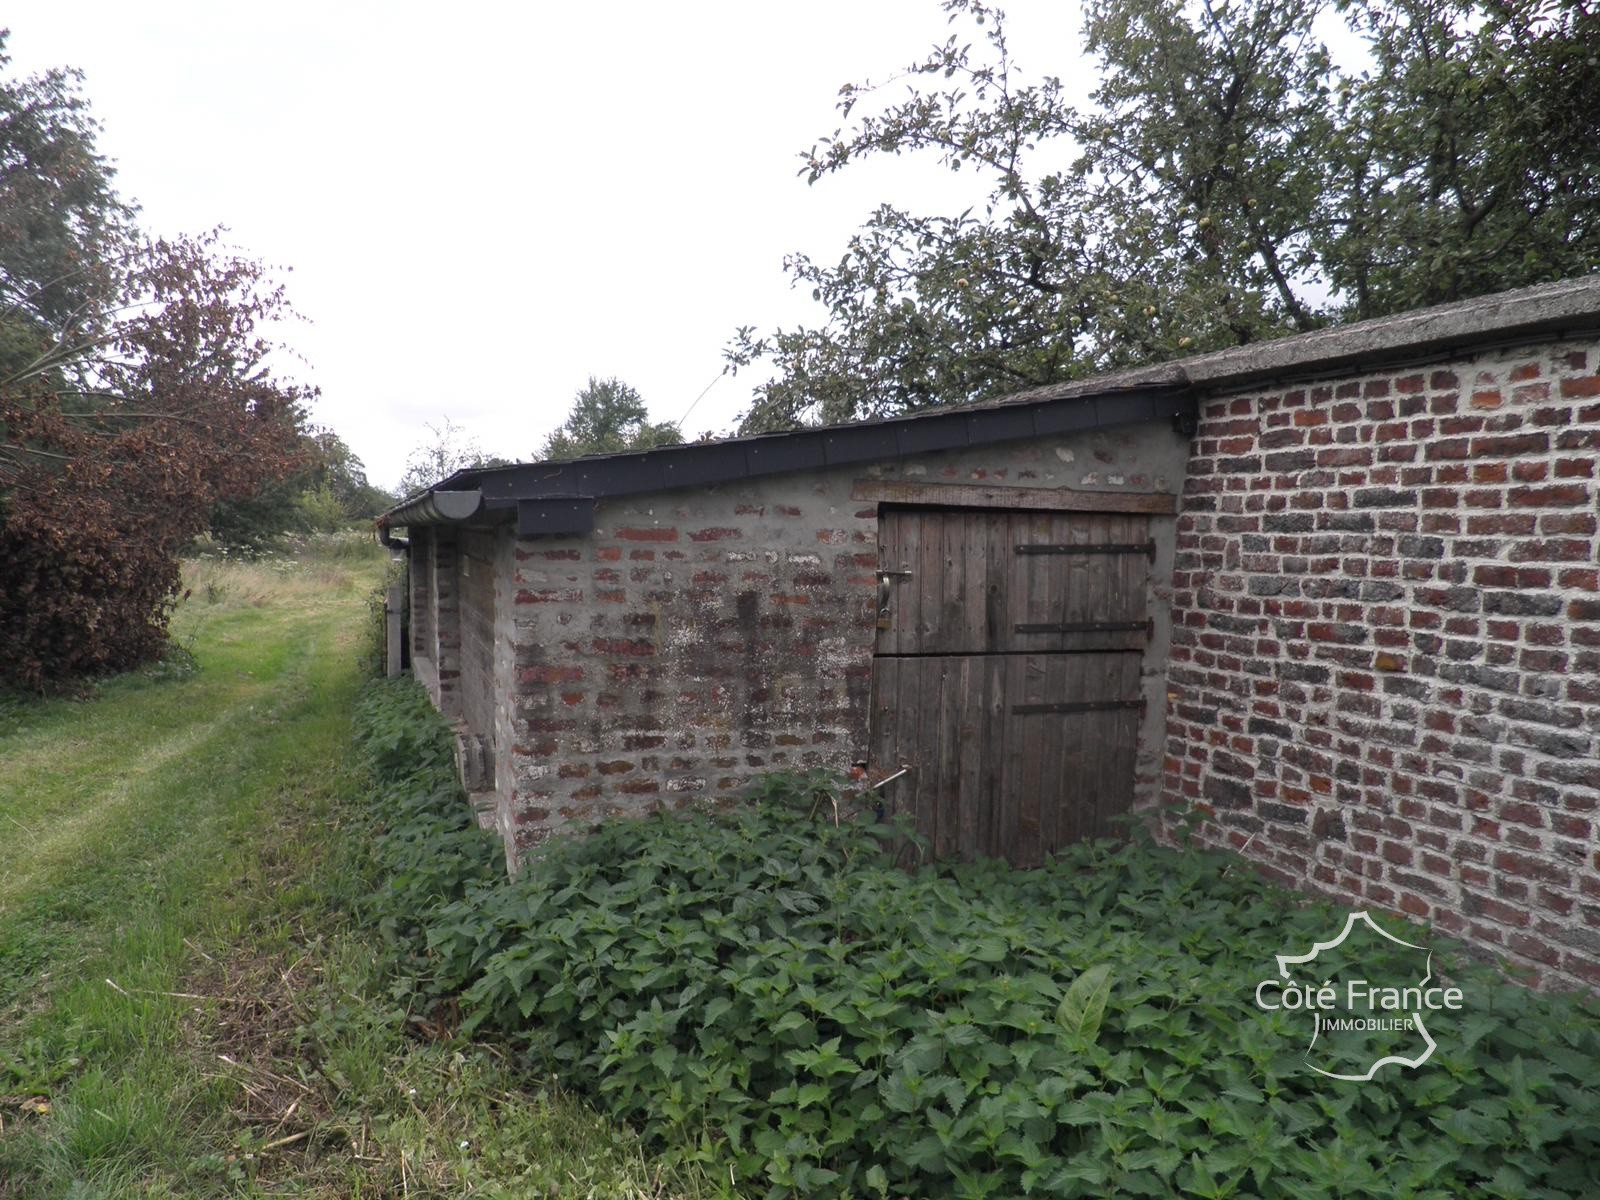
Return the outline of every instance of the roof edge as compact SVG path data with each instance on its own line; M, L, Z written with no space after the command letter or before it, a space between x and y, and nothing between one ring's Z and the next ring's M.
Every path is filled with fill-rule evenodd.
M803 471L850 466L877 460L1149 422L1168 423L1184 437L1192 431L1198 404L1188 387L1160 384L1129 388L1105 387L1082 403L1062 404L1047 396L1030 402L943 407L894 417L655 448L644 451L461 471L385 512L378 520L384 526L496 522L515 514L523 535L546 530L526 501L586 500L672 490ZM556 525L578 519L564 506L549 508Z

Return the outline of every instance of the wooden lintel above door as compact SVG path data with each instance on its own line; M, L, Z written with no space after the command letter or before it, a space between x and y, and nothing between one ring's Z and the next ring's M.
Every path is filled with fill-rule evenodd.
M1160 515L1171 515L1176 513L1176 498L1173 494L1154 492L1095 492L1056 488L987 485L964 483L932 483L860 479L853 482L852 500L953 507Z

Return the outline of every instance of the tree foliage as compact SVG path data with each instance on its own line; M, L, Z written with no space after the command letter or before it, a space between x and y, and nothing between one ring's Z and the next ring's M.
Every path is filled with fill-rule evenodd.
M446 416L440 425L426 424L430 437L411 451L397 490L399 498L408 497L437 484L458 471L479 467L505 465L508 460L486 454L476 439Z
M1375 66L1363 77L1341 80L1327 153L1338 165L1318 214L1319 256L1340 299L1339 314L1366 317L1587 272L1600 265L1600 70L1600 12L1581 0L1371 0L1345 10L1370 45Z
M113 167L94 148L98 128L77 88L82 75L74 70L59 69L17 79L0 78L0 305L4 306L6 334L16 336L20 327L38 331L93 325L115 294L119 280L117 268L132 245L134 208L116 196ZM5 49L9 31L0 28L0 77L11 64Z
M547 437L537 456L544 460L566 460L592 454L604 454L648 449L682 442L682 436L675 424L651 423L644 400L635 389L614 377L601 380L591 375L586 386L578 391L566 422Z
M741 328L726 351L734 370L768 366L744 425L754 431L958 403L1098 372L1584 272L1600 264L1599 19L1579 0L1344 0L1340 11L1370 52L1363 71L1339 71L1312 30L1321 0L1090 0L1084 43L1100 69L1091 111L1073 110L1057 77L1025 82L1013 62L1003 13L977 0L946 0L955 33L901 73L908 90L897 100L873 83L845 85L837 107L848 124L805 152L803 174L811 184L869 157L922 151L983 180L984 202L955 216L926 216L882 204L833 265L791 255L785 268L826 310L822 323L768 332Z
M12 651L0 671L29 685L62 675L125 667L160 654L168 609L178 586L178 553L204 526L215 501L244 497L298 465L305 392L275 381L263 366L271 345L257 331L280 313L284 298L249 260L219 255L213 242L204 239L155 242L139 255L123 282L133 314L109 323L106 334L84 349L65 330L41 364L0 377L0 485L4 487L4 524L0 528L0 638Z
M300 466L307 391L273 377L267 361L273 346L265 331L286 312L285 296L254 261L227 252L216 237L141 240L131 228L131 208L116 198L111 167L93 151L94 127L69 71L20 80L0 79L0 646L0 679L34 686L65 675L124 668L161 653L168 613L179 584L178 553L201 529L216 502L246 497Z
M301 468L281 479L270 480L253 495L241 499L221 501L213 507L208 520L209 533L217 542L249 552L269 547L288 533L329 532L367 522L395 502L394 495L369 482L363 462L333 430L319 429L302 433L300 443Z

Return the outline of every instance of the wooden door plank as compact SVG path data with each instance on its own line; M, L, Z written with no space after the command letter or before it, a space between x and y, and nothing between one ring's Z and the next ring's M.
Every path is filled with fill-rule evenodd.
M879 539L877 568L880 572L894 569L902 556L901 542L903 535L904 515L897 510L882 510L879 515L878 531ZM878 628L874 652L880 654L900 654L899 623L893 577L889 578L887 592L884 587L884 576L879 574L876 602L888 605L888 626Z
M985 633L983 649L990 652L1009 648L1009 561L1006 541L1009 531L1009 514L1001 512L981 515L978 520L983 532L985 595Z
M974 649L986 649L991 645L987 628L988 617L987 596L988 541L990 522L988 515L977 511L966 511L959 514L959 518L965 550L962 565L962 599L967 643Z
M939 551L937 584L933 589L937 606L936 631L926 640L929 648L951 653L959 653L970 648L966 635L966 622L962 606L962 585L965 575L961 567L962 531L959 520L942 513L937 523Z
M871 702L869 763L886 774L893 771L898 760L896 708L899 691L899 673L901 660L893 657L876 657L873 663ZM897 811L904 789L895 784L889 784L883 794L886 813Z
M958 772L956 782L957 808L957 834L963 857L971 859L981 852L981 840L979 815L983 801L982 775L988 720L984 682L984 656L965 656L960 659L958 685L961 698L958 749Z
M933 762L933 842L934 858L947 859L962 853L955 804L957 800L957 764L960 751L962 713L957 706L957 688L960 677L960 659L956 658L927 659L937 676L928 681L934 692L930 699L936 706L936 727L940 736Z
M934 513L921 512L916 515L916 535L915 550L909 559L913 575L905 584L915 595L914 621L908 627L912 640L910 650L915 653L926 653L938 648L929 636L936 627L940 581L938 569L940 549L940 523Z
M1014 545L1031 539L1030 514L1017 512L1008 514L1005 553L1007 558L1006 579L1007 616L1002 628L1005 649L1014 651L1037 648L1041 640L1039 635L1019 634L1016 629L1019 623L1028 622L1031 599L1029 565L1022 557L1015 554Z
M890 576L890 600L896 637L893 651L902 655L916 650L917 594L916 572L921 522L921 513L907 511L894 513L900 532L897 557L884 566L891 572L912 572Z
M986 718L981 777L978 844L984 857L995 858L1002 856L999 818L1002 801L1007 745L1005 711L1007 676L1005 668L1009 660L1000 656L986 656L983 661Z
M1088 827L1088 815L1092 801L1088 779L1088 757L1093 749L1087 737L1087 723L1081 720L1070 722L1064 727L1062 740L1067 782L1060 819L1064 842L1075 842L1085 838ZM1080 699L1086 697L1086 656L1075 655L1065 660L1066 678L1064 694L1067 699Z
M1016 863L1020 843L1021 805L1026 767L1032 757L1028 753L1028 722L1006 714L1007 760L1003 776L1002 799L1000 807L1000 840L1006 860ZM1028 658L1021 656L1007 658L1007 710L1026 702L1028 671Z
M1049 855L1063 845L1061 812L1065 790L1064 769L1067 739L1070 735L1070 726L1059 724L1043 742L1040 760L1040 837L1042 854ZM1046 659L1043 694L1046 699L1067 698L1067 678L1071 656L1053 655Z
M1041 865L1044 850L1042 838L1044 781L1043 766L1049 744L1060 741L1059 721L1047 714L1031 717L1020 717L1014 712L1008 718L1016 724L1020 736L1021 750L1015 797L1016 828L1009 861L1022 868ZM1022 697L1024 703L1039 703L1047 698L1048 664L1054 655L1029 656L1016 660L1023 676Z
M920 561L924 528L923 514L919 512L905 512L900 515L902 530L900 559L890 569L905 573L892 576L891 591L896 612L897 652L904 654L916 652L919 647L920 601Z

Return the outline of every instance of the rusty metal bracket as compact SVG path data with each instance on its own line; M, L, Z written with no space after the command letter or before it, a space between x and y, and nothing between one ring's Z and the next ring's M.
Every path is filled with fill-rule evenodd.
M870 785L868 791L875 791L911 772L914 768L909 764L903 764L898 771Z

